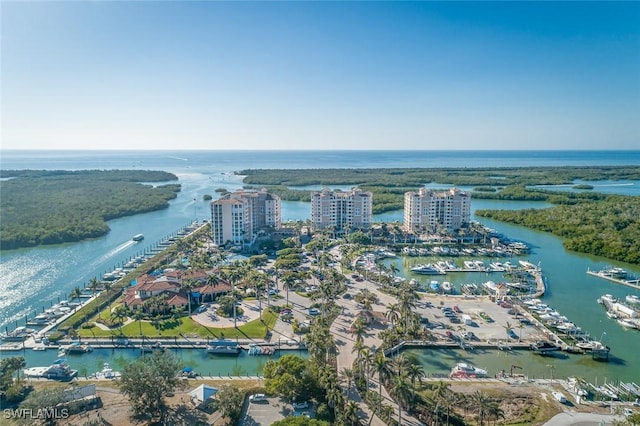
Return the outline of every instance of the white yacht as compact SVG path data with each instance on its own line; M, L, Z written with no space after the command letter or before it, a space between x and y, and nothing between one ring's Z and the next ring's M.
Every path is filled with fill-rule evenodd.
M487 371L483 369L479 368L467 363L461 362L455 365L451 371L450 376L452 378L482 378L487 377Z
M639 297L636 295L627 295L625 299L626 301L626 302L634 304L640 304L640 297Z

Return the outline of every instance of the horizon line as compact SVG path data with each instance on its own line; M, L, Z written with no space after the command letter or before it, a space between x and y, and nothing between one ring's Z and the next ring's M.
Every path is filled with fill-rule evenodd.
M79 149L75 148L4 148L0 147L0 152L124 152L183 152L187 151L192 152L254 152L258 151L265 152L564 152L635 152L640 151L640 149L624 148L615 148L611 149L601 148L568 148L546 149L506 149L502 148L498 149L468 149L462 148L440 149L420 149L408 148L386 149L339 148L335 149L310 149L264 148L238 149L176 148L162 148L158 149L154 148L105 148L95 149L83 148Z

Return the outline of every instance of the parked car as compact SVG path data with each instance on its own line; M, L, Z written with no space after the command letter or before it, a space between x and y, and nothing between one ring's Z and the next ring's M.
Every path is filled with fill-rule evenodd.
M304 409L308 408L309 405L307 401L304 401L300 402L293 402L293 408L296 410Z
M462 313L462 310L456 305L457 306L453 306L453 311L457 313Z
M320 311L316 308L309 308L308 313L309 311L309 315L315 316L320 314Z
M254 394L249 397L249 401L253 403L258 402L266 401L266 397L265 394Z

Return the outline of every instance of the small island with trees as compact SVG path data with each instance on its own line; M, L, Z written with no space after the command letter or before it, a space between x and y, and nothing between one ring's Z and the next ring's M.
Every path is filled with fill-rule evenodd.
M5 250L41 245L71 242L102 236L109 231L108 220L167 208L170 200L176 198L181 186L172 182L178 179L174 174L160 171L123 170L38 171L27 170L1 170L0 175L4 180L0 181L0 216L2 220L0 226L0 249ZM168 182L161 185L153 186L141 182Z

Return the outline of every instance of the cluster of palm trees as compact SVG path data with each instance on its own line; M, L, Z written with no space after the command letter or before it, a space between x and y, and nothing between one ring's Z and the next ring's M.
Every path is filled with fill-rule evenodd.
M481 390L477 390L470 394L455 392L451 389L451 384L441 381L432 386L430 396L428 400L431 406L431 414L437 423L449 425L452 416L459 418L456 423L460 424L460 410L466 418L469 412L474 414L477 421L480 426L491 420L496 421L504 417L504 412L500 407L497 401L489 397L487 393Z

